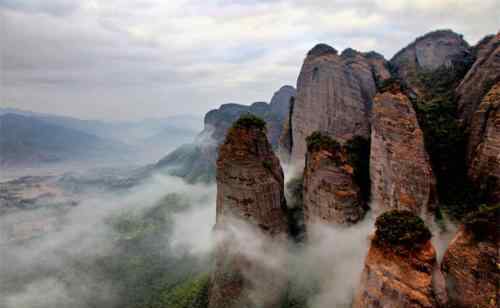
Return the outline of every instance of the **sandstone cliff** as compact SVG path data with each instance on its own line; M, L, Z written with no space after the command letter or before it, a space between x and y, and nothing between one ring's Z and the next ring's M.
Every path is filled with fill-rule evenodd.
M421 219L409 212L403 211L392 211L384 214L377 219L376 225L377 229L366 257L360 285L353 304L354 308L378 307L383 308L420 307L437 307L434 297L432 282L432 272L436 262L436 253L430 241L430 233L423 223Z
M377 87L376 77L385 79L389 74L385 62L382 58L374 53L363 54L350 49L338 56L336 49L324 44L319 44L310 51L304 61L297 83L297 95L291 116L290 132L292 144L292 161L303 165L306 149L306 143L305 138L315 131L321 131L340 141L347 140L357 135L365 137L369 137L369 114L372 103L371 99L375 95Z
M458 106L461 119L468 123L477 107L480 103L483 96L490 90L491 86L500 80L500 32L495 35L489 36L483 39L474 49L475 62L465 76L456 90L456 94L458 98Z
M362 197L360 188L355 177L355 170L353 165L349 158L350 154L348 148L339 144L329 137L317 132L307 138L308 148L304 172L304 190L303 195L304 217L306 226L317 222L343 224L351 224L360 220L364 214L366 204Z
M274 154L265 134L265 122L257 118L247 116L239 119L228 132L225 142L221 145L217 162L217 191L216 232L223 235L223 240L217 244L215 257L216 261L215 269L212 275L209 304L210 308L231 307L244 307L248 305L260 307L275 307L279 306L283 293L286 289L286 279L275 275L264 268L262 264L254 260L238 248L250 243L235 243L238 237L234 234L231 225L234 220L240 220L250 224L268 241L283 243L287 237L288 227L284 194L284 180L279 161ZM255 278L258 282L250 280L249 275Z
M441 266L442 272L445 278L450 307L498 307L500 296L499 284L500 280L500 261L499 256L500 242L498 226L500 222L500 207L497 205L469 215L465 220L465 224L461 227L445 253Z
M396 87L393 91L379 94L374 98L372 125L370 163L370 174L372 189L372 201L374 213L380 213L389 209L406 209L418 214L432 210L436 203L435 188L435 180L424 145L423 134L419 126L415 112L409 99Z
M224 141L227 131L231 126L241 115L249 113L263 118L267 123L267 132L268 138L274 149L278 147L279 139L283 129L283 124L288 118L289 107L291 99L295 94L295 89L290 86L283 86L274 94L269 104L264 102L256 102L249 106L232 103L222 105L217 109L211 110L205 115L204 124L204 129L198 136L194 143L182 146L172 152L156 164L157 169L165 170L170 174L182 177L191 182L212 182L215 176L215 165L217 158L217 149Z
M470 128L470 135L468 151L469 169L469 176L478 189L483 192L486 202L494 204L500 202L500 82L493 86L483 99L473 116Z
M394 67L396 75L405 83L414 94L420 95L425 91L424 86L419 79L419 73L433 71L441 67L453 69L455 66L462 65L464 61L468 61L470 50L468 43L464 40L462 36L450 30L438 30L427 34L418 38L412 43L400 51L391 59L390 63Z

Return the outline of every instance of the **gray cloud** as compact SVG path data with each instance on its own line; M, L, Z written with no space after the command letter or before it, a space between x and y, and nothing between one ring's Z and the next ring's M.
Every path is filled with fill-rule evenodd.
M498 17L500 5L496 0L486 0L478 3L468 0L434 0L408 1L404 0L308 1L220 1L213 3L195 0L161 1L78 1L74 0L38 1L4 0L0 2L0 13L4 32L1 40L2 90L0 104L37 111L61 113L82 117L121 118L135 118L190 113L202 114L207 110L227 101L249 102L269 99L273 92L283 84L294 84L305 53L317 42L323 41L341 49L349 46L361 50L376 50L388 57L423 33L439 28L451 28L463 34L472 45L486 34L498 31Z

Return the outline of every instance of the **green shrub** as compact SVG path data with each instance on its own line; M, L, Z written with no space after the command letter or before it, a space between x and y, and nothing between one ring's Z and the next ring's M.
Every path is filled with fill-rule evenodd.
M203 308L208 307L208 300L209 278L209 274L202 274L192 279L188 280L180 285L162 295L162 306L172 308Z
M407 249L418 247L427 242L432 237L431 233L421 218L409 211L403 210L392 210L380 215L376 220L375 227L376 225L375 242L383 246L388 245L394 247L398 246Z
M321 132L316 131L306 138L307 148L308 152L314 152L322 150L326 150L333 153L340 150L340 144L335 140L329 136Z
M242 129L256 128L260 130L265 130L266 128L266 122L260 118L252 114L247 113L241 116L238 120L233 123L232 128L244 128Z

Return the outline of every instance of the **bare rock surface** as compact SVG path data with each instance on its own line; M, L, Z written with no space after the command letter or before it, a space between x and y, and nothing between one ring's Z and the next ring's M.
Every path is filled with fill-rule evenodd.
M306 226L319 222L329 224L353 224L363 218L365 211L360 189L354 178L354 169L348 160L347 148L339 146L335 148L309 149L306 158L306 165L304 171L304 193L303 191L304 217Z
M377 214L390 209L406 209L418 214L432 210L436 203L435 188L436 183L424 145L423 134L419 126L415 112L408 98L402 92L397 91L393 93L389 92L378 94L374 99L371 142L370 165L370 174L372 189L372 199L373 209Z
M475 112L473 116L470 128L470 135L468 152L469 160L469 175L472 181L481 191L485 192L486 196L487 202L492 204L500 202L500 81L488 92Z
M223 235L223 240L217 243L215 258L216 262L215 269L212 275L209 304L209 308L230 307L278 307L283 299L283 293L286 289L286 279L269 271L260 263L243 252L239 247L245 247L252 243L237 243L238 237L231 225L236 220L242 221L254 227L260 235L270 242L274 242L278 245L284 243L287 237L288 227L286 212L286 202L284 196L284 179L278 158L274 154L266 136L264 128L251 125L230 128L224 143L220 148L217 163L217 193L216 232Z
M445 278L450 307L472 307L489 308L498 307L500 295L500 291L498 284L500 280L499 257L499 244L498 229L499 218L497 213L496 221L493 222L492 230L488 230L490 238L484 239L478 239L474 232L462 225L455 237L450 244L444 256L441 266L442 272Z
M340 56L331 46L320 44L310 51L304 61L297 83L297 95L291 116L291 122L289 126L292 143L291 158L293 162L303 165L306 151L306 145L305 138L315 131L324 132L338 140L347 140L355 136L369 137L369 114L371 109L372 99L377 90L377 81L375 76L384 78L390 75L383 58L374 53L361 53L351 49L344 51Z
M470 49L468 44L461 35L449 30L439 30L428 33L424 36L420 37L397 53L391 60L391 64L395 67L397 75L407 84L412 91L418 95L423 91L422 86L418 79L419 72L426 71L433 71L443 66L452 69L456 62L460 62L469 55Z
M487 36L474 48L475 61L470 69L465 76L456 90L456 94L458 98L458 106L461 119L466 123L469 123L482 98L496 82L500 81L500 32L495 35Z
M353 304L354 308L376 307L385 308L416 307L437 307L436 301L434 297L432 273L436 263L436 252L429 239L431 234L427 231L423 233L416 233L415 238L408 239L407 243L390 243L381 239L380 233L381 228L378 224L379 219L377 219L377 230L373 238L366 258L359 288ZM398 223L397 226L387 225L384 229L403 228L400 230L391 230L392 234L407 235L409 225L402 226L403 222L395 220L387 222L391 224ZM420 218L412 217L407 213L403 213L412 220Z

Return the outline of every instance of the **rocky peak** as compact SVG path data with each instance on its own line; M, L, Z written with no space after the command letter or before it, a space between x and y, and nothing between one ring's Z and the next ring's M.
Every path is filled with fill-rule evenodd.
M330 224L351 224L357 222L364 216L365 210L365 200L363 198L360 187L357 182L356 172L360 172L359 167L354 164L351 158L351 154L347 146L343 146L331 138L319 132L316 132L307 138L308 150L306 157L306 163L304 171L304 185L303 200L305 224L309 225L320 222Z
M209 301L209 308L228 307L244 307L251 304L261 307L275 307L279 306L286 287L286 279L275 277L273 273L263 268L261 264L243 253L238 248L241 244L233 241L239 237L232 235L234 229L230 227L233 219L237 219L253 226L266 241L284 243L287 237L288 229L284 191L284 176L278 159L274 154L266 136L265 122L254 116L245 116L237 120L230 129L223 143L220 147L217 162L217 199L216 222L215 231L223 234L223 240L217 244L215 256L216 264L211 280L211 287ZM255 292L259 294L259 298L254 298L250 295Z
M353 304L354 308L373 307L437 307L433 292L432 272L436 264L436 252L430 241L431 233L419 217L408 211L389 211L378 217L376 221L376 231L367 254L358 292Z
M171 174L180 176L191 182L195 182L200 181L209 182L214 180L215 170L215 163L218 155L217 148L224 142L226 134L234 122L241 116L245 114L252 114L262 118L266 121L267 131L267 135L271 144L274 148L278 147L280 137L282 133L284 124L288 118L289 107L291 99L295 94L292 86L284 86L276 92L269 104L265 102L255 102L250 105L245 105L234 103L223 104L217 109L213 109L206 114L204 120L204 128L193 144L184 145L174 151L157 163L156 167L163 170L167 170Z
M317 57L327 55L337 55L337 53L338 53L336 49L328 45L323 43L316 44L307 54L308 57Z
M283 120L287 119L290 107L290 100L296 96L296 91L294 87L287 85L285 85L275 92L272 97L270 103L271 112L277 115Z
M489 36L479 42L474 48L475 61L455 91L458 98L458 106L460 118L467 124L469 123L482 98L491 88L494 84L500 81L500 32L495 35Z
M322 131L337 140L344 141L356 136L369 137L369 115L372 103L372 98L377 90L377 78L384 78L391 76L385 66L384 61L369 59L362 54L349 49L341 56L326 47L316 47L308 54L303 64L297 83L297 94L291 116L290 134L292 142L291 157L293 162L303 165L306 152L306 137L310 135L315 131ZM326 54L318 51L330 50L326 56L317 56ZM346 53L355 57L345 57Z
M449 307L498 307L500 295L498 284L500 276L498 253L500 246L500 239L498 225L500 218L500 205L480 209L478 212L469 215L465 218L465 222L449 245L441 265L441 270L445 279Z
M473 115L471 123L468 150L469 167L468 174L477 189L483 193L486 202L495 204L500 202L500 81L490 89L490 90L484 97L481 103Z
M424 145L423 133L419 126L415 112L409 99L395 86L389 91L375 95L372 115L372 125L370 163L370 174L372 186L372 198L373 208L376 213L380 213L390 209L403 209L412 211L417 214L432 211L436 203L436 181Z
M433 71L441 67L453 68L456 65L461 65L468 57L470 53L470 49L468 43L464 40L462 35L456 33L450 30L437 30L420 37L397 53L390 61L395 69L398 76L419 96L424 91L423 86L419 80L419 73L424 72Z

